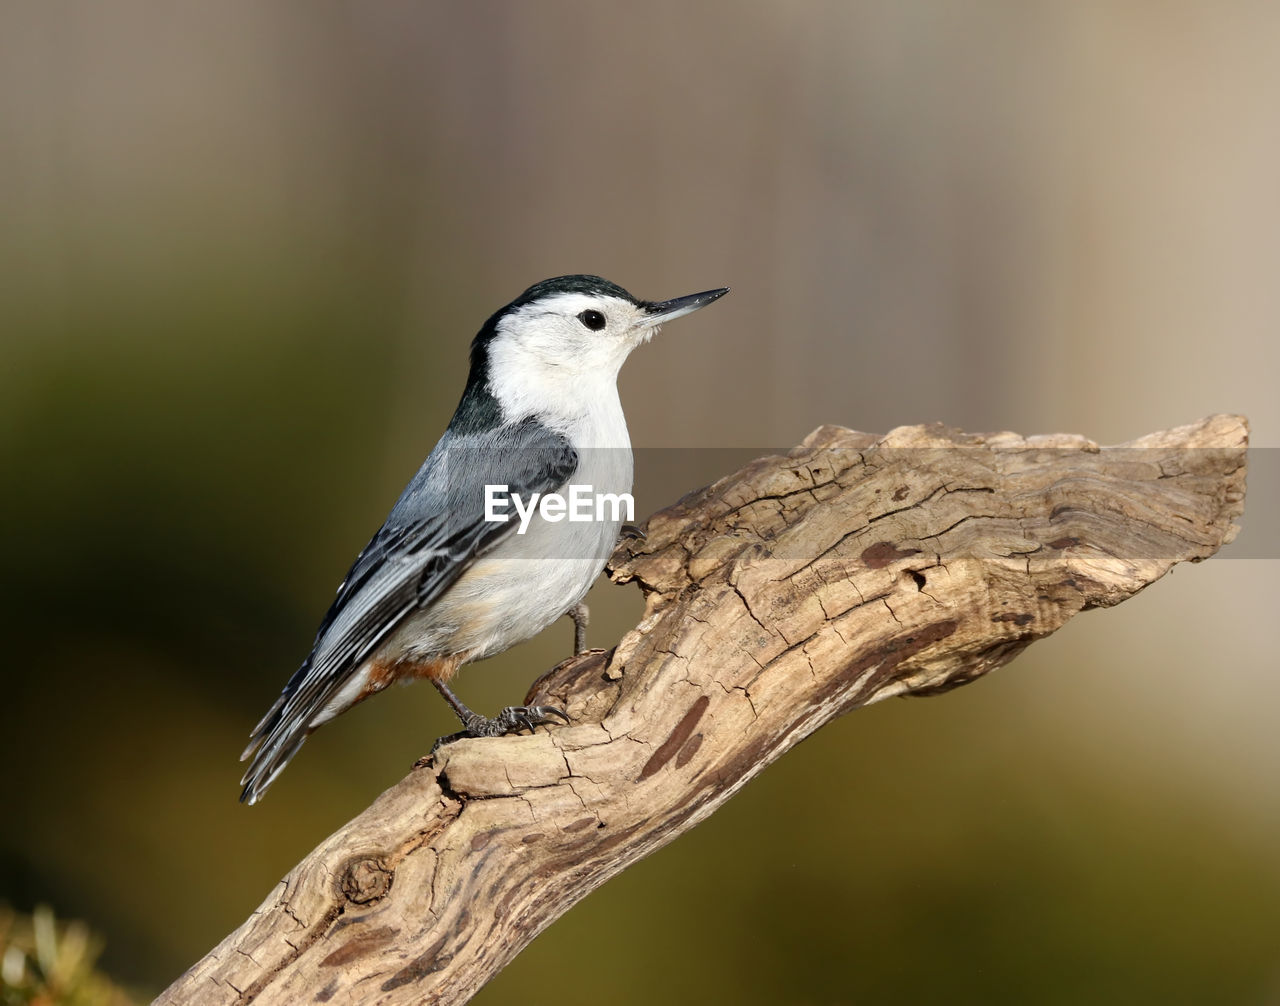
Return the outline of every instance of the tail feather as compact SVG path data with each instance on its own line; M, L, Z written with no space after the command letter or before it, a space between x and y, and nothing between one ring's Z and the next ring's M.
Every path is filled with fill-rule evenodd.
M275 701L267 712L251 731L249 744L240 757L240 761L245 761L271 731L280 717L281 712L291 693L290 689L286 688Z
M315 687L313 680L314 650L292 676L267 712L252 730L249 743L240 756L240 761L252 760L240 783L243 788L239 801L251 805L258 800L291 759L314 728L312 721L316 710L328 698L328 689Z
M302 745L311 731L309 710L289 709L288 704L293 692L287 687L252 732L249 743L240 757L240 761L252 760L240 782L243 788L239 801L251 805L256 803Z
M249 743L240 758L241 762L252 759L241 781L243 788L240 801L251 805L258 800L313 731L336 714L375 691L363 688L368 678L367 672L339 677L332 675L314 677L309 661L290 681L268 712L253 730Z
M261 747L241 781L243 788L239 801L252 806L258 801L306 740L311 730L304 729L287 733L272 744Z

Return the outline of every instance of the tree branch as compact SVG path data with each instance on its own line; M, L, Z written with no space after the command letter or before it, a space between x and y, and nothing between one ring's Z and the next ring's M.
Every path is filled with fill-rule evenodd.
M604 881L701 821L782 753L837 715L889 696L934 694L981 677L1086 608L1117 604L1159 578L1176 562L1203 560L1232 538L1243 506L1247 426L1241 417L1220 416L1104 450L1077 436L969 435L939 427L903 427L882 438L824 426L788 455L763 458L650 518L647 541L623 541L611 561L613 580L639 583L647 599L644 619L609 652L593 651L562 664L536 683L530 697L566 708L574 724L519 737L459 741L443 748L297 865L246 922L158 997L161 1004L465 1001L559 915Z

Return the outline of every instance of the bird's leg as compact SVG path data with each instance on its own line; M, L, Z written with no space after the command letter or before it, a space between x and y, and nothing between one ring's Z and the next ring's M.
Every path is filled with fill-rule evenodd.
M570 722L568 715L556 707L539 705L506 707L495 717L490 718L474 712L458 699L446 683L435 677L429 677L431 681L462 722L464 730L460 733L440 738L433 747L433 751L444 743L465 737L493 737L500 736L526 728L532 732L536 726L551 723L558 717L566 723Z
M585 602L580 602L565 613L574 623L574 646L573 655L578 656L586 650L586 630L589 620L589 610Z
M574 646L573 653L575 657L581 655L587 649L586 640L586 629L589 622L589 607L581 601L564 613L574 622ZM623 524L620 530L619 539L632 538L643 540L647 537L643 529L631 524Z

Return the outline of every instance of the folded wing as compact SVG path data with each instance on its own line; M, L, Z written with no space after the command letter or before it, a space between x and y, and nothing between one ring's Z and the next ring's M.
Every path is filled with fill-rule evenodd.
M446 433L407 487L384 524L357 557L318 631L311 652L255 729L241 760L253 758L242 780L242 802L255 803L306 739L319 713L406 615L433 602L477 557L514 529L514 522L489 522L484 520L485 486L503 484L522 496L558 491L576 472L579 457L565 437L530 419L478 434Z

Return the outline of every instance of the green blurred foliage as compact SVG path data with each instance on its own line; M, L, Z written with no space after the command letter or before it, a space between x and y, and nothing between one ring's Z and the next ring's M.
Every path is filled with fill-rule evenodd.
M0 904L0 1003L4 1006L131 1006L132 999L95 970L93 966L102 945L82 922L58 922L49 906L38 906L31 915L22 915Z

